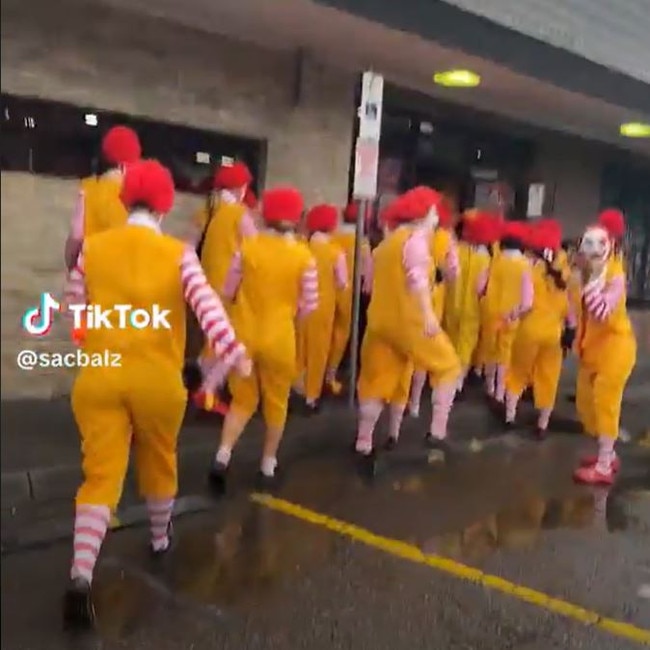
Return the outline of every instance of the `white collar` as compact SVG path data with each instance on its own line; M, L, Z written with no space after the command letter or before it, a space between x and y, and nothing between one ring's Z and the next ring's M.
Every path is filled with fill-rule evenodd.
M235 204L239 203L240 201L236 195L232 191L228 190L221 190L219 194L220 198L223 203L228 205Z
M475 248L475 252L483 254L488 254L489 252L488 247L484 245L477 245L473 248Z
M515 249L506 249L501 251L501 254L506 257L513 258L519 258L523 257L523 253L519 250Z
M162 233L160 223L151 213L144 210L136 210L130 214L127 220L127 224L147 227L159 233Z
M339 226L339 231L343 233L350 234L356 234L356 224L349 223L345 222L342 222Z
M317 241L329 241L331 236L327 233L321 232L316 232L311 235L310 239L313 239Z

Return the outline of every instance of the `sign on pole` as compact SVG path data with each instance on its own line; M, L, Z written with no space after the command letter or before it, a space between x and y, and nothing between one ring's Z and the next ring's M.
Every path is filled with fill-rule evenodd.
M357 219L354 257L352 323L350 354L351 373L349 391L349 404L352 409L355 405L356 385L358 370L360 339L359 325L361 294L361 256L364 228L369 202L375 199L377 192L377 182L379 162L379 143L380 139L383 97L383 76L367 70L362 77L361 103L358 110L359 126L358 136L355 145L355 153L353 197L360 201Z

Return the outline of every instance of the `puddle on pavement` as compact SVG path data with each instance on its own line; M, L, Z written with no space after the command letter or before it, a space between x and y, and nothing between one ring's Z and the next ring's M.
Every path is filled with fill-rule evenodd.
M650 531L650 476L621 478L611 491L574 486L569 477L575 461L560 444L523 452L487 457L476 455L448 469L393 472L386 479L369 486L352 472L351 465L331 457L305 459L291 466L280 497L363 526L376 532L418 544L426 551L478 563L499 549L529 549L557 529L592 529L596 532ZM216 624L268 601L303 577L332 565L342 540L324 530L252 503L242 493L239 498L226 500L215 511L178 521L173 549L156 571L150 560L118 558L117 565L101 570L95 585L100 633L106 638L120 638L175 609L186 609L191 616L211 616Z
M241 500L225 506L226 513L222 517L203 515L179 527L172 550L160 563L131 561L123 557L104 564L95 582L95 600L100 636L109 639L119 639L167 612L184 610L191 615L212 617L217 625L226 617L264 602L304 572L319 566L326 566L335 552L338 540L332 535L248 501Z
M650 475L622 480L610 489L570 486L567 494L544 497L532 494L523 496L507 506L489 515L476 520L458 530L438 535L425 541L421 546L425 552L439 554L472 562L481 562L498 550L527 550L542 542L545 536L558 529L590 529L597 533L619 533L624 531L650 535ZM403 482L402 489L406 491L413 490L418 486L418 479L414 477Z

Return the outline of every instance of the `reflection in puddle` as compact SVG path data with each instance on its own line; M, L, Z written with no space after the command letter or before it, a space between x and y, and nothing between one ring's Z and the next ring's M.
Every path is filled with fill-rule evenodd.
M576 488L567 496L546 498L531 495L521 499L513 505L472 523L458 531L442 534L426 541L422 546L425 552L441 554L479 563L498 549L523 550L533 547L538 541L543 531L562 528L575 529L589 528L614 533L620 531L634 531L646 534L650 533L650 493L647 478L624 482L610 490L600 489Z
M335 539L319 530L280 516L258 504L248 504L238 516L231 518L219 529L187 530L180 538L174 552L170 578L174 589L199 602L225 606L244 605L261 600L274 590L280 588L283 581L300 573L306 566L325 562L334 552Z
M104 562L94 586L99 635L106 639L122 639L149 621L159 620L171 611L186 610L193 615L208 616L217 623L234 607L245 607L258 604L311 567L327 563L335 551L337 538L319 529L285 517L259 505L247 501L230 505L230 511L221 523L216 516L204 516L179 530L169 555L155 560L149 557L109 559Z

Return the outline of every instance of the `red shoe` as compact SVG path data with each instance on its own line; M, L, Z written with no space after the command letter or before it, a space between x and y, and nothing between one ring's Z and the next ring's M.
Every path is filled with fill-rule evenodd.
M576 482L592 485L613 485L615 474L612 468L607 472L605 473L600 472L595 465L587 467L581 467L575 471L573 477Z
M596 465L598 459L597 455L590 455L582 458L580 462L581 467L592 467ZM615 457L611 464L611 468L614 473L618 473L621 466L621 462L619 458Z
M228 412L228 406L224 403L215 395L205 393L201 391L194 394L192 398L194 404L197 408L210 413L216 413L225 416Z

